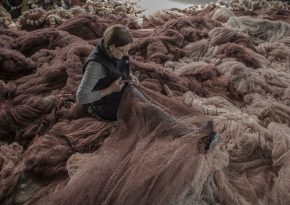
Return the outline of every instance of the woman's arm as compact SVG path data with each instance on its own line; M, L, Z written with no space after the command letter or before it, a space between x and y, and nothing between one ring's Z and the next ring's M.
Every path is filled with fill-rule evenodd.
M81 104L87 104L96 101L100 100L101 98L114 92L120 92L122 89L124 85L120 78L115 81L109 86L108 87L101 90L97 90L97 91L93 90L97 82L101 79L106 77L106 75L102 65L99 63L94 61L90 61L87 66L85 72L78 89L77 91L76 98L77 102Z
M90 61L87 65L86 69L76 94L76 99L78 103L82 104L86 104L99 100L106 94L108 94L106 92L98 91L93 91L93 89L98 81L101 79L106 77L106 75L102 65L99 63L94 61Z

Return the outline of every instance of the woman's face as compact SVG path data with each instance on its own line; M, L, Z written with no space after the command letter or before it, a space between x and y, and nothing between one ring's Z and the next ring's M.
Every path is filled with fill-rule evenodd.
M123 56L128 56L128 53L131 48L132 44L131 42L130 44L124 45L126 46L119 47L115 47L115 45L111 45L110 51L113 57L118 59L122 59Z

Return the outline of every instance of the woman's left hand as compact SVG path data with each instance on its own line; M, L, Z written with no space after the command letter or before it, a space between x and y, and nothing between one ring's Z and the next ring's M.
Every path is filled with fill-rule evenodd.
M131 73L130 72L130 77L132 81L133 84L138 86L139 85L139 81L137 77Z

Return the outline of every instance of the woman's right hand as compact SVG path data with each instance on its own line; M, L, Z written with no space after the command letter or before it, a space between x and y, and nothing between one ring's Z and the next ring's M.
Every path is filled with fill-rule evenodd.
M102 97L106 96L115 92L120 92L122 89L124 85L124 82L123 82L121 77L120 77L109 86L108 87L101 90L98 90L98 91Z
M111 93L116 92L120 92L122 89L124 85L124 82L122 81L122 77L120 77L110 85L109 88L111 92Z

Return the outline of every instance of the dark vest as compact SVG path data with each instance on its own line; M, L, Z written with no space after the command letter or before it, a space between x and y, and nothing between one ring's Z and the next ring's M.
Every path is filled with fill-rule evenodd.
M130 71L129 62L129 57L127 56L123 57L121 60L115 59L109 56L105 50L105 49L103 45L103 41L102 40L90 54L87 59L83 67L83 74L89 61L95 61L101 64L103 67L105 71L106 77L99 80L95 85L93 90L100 90L105 88L109 86L116 80L117 80L121 75L123 80L128 80L129 78ZM110 104L121 100L123 92L124 88L121 92L116 92L109 95L105 96L98 101L94 102L93 101L94 105L106 104Z

